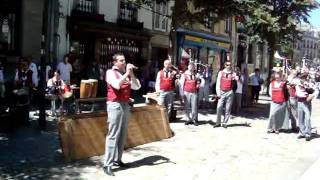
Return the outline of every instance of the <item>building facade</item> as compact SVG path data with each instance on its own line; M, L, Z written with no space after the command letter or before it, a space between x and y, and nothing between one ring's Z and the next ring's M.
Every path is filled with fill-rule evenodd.
M320 30L315 28L310 25L301 25L300 24L299 29L301 31L301 35L300 39L297 39L294 46L294 53L293 58L294 62L295 62L300 65L303 65L303 61L304 61L308 64L317 63L319 63L320 59L319 49L320 45L320 40L319 36Z

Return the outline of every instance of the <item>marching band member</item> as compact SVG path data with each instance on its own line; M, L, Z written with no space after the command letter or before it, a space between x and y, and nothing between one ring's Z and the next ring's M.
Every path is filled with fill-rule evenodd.
M114 176L112 168L113 165L117 165L123 167L128 166L122 162L122 154L124 149L125 143L127 136L128 123L129 113L129 103L131 92L130 94L131 89L138 90L141 86L139 80L135 76L133 70L136 67L132 64L126 64L125 55L118 53L113 56L113 65L112 69L107 70L106 76L107 88L107 95L108 127L108 133L106 138L105 149L105 158L104 162L103 169L106 174L110 176Z
M282 115L284 116L286 108L286 99L285 94L286 86L286 82L282 80L281 73L279 72L275 72L274 75L274 80L272 80L269 86L269 95L271 96L272 100L271 104L270 105L270 110L268 122L268 133L274 133L279 134L279 129L282 127L284 118L277 118L278 115Z
M314 84L307 80L308 74L307 72L303 72L300 76L300 80L298 84L294 87L296 87L296 94L298 103L297 104L298 116L300 133L299 134L298 139L303 138L307 139L305 140L310 142L311 138L311 103L312 99L318 96L319 92L318 88L316 88Z
M287 88L289 92L289 100L288 105L289 118L291 122L291 127L293 131L298 131L297 122L297 104L296 91L295 86L298 84L299 80L297 76L297 71L294 69L292 69L287 79Z
M233 101L234 93L232 87L232 82L235 78L235 73L233 73L231 66L231 61L225 61L224 66L225 67L223 70L219 71L217 78L216 89L217 97L219 98L217 106L217 118L216 123L213 127L220 127L221 125L221 116L224 108L225 106L225 111L224 118L222 122L222 126L227 129L227 124L230 118L230 115Z
M174 94L175 87L176 73L177 72L172 69L172 65L170 60L165 60L164 63L164 68L157 73L156 82L155 86L156 92L160 92L159 103L159 105L161 105L165 107L167 111L169 119L171 118L171 112L173 108Z
M185 111L187 119L186 123L184 124L188 125L193 123L196 126L198 126L198 98L199 80L200 80L195 74L195 67L194 63L190 62L187 69L184 74L182 74L180 81L180 85L183 87L185 104Z
M54 76L50 79L47 81L47 85L49 93L51 97L51 115L54 116L56 115L56 100L57 100L59 96L62 102L61 108L62 106L63 108L63 99L61 95L65 85L64 81L62 80L60 76L60 72L59 70L55 70L54 72Z

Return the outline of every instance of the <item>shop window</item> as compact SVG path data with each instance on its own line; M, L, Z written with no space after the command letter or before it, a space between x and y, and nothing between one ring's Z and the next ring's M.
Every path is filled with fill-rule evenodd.
M138 22L137 21L138 10L137 8L133 3L125 1L126 0L121 0L120 3L119 19L130 21Z
M20 37L20 13L21 11L20 6L20 2L18 1L12 1L4 0L6 1L2 1L2 3L0 7L0 53L11 54L15 54L19 53Z
M77 0L76 9L76 10L86 12L93 13L97 12L97 1L95 0Z
M225 18L225 31L226 33L230 33L232 30L232 19L230 17L226 17L228 18Z
M163 31L167 31L167 25L168 21L167 14L167 2L163 1L161 2L155 2L154 5L154 29Z

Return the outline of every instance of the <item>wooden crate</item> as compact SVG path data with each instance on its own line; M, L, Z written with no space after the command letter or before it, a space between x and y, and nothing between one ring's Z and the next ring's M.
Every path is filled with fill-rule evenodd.
M80 114L62 117L59 121L58 124L62 150L66 161L81 159L104 154L105 146L105 139L107 132L107 125L106 121L107 113L101 112L97 113ZM147 105L149 106L134 107L131 111L128 128L128 136L126 146L126 148L132 147L172 137L172 133L169 125L168 118L163 108L159 106Z

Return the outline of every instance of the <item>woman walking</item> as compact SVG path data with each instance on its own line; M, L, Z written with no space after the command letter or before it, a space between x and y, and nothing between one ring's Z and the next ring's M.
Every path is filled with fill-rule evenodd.
M269 92L272 99L272 101L270 107L270 112L268 122L268 133L274 133L279 134L279 130L282 126L283 124L286 107L286 98L285 93L286 89L286 85L285 81L282 80L280 72L275 72L274 75L274 80L271 81L269 88Z

